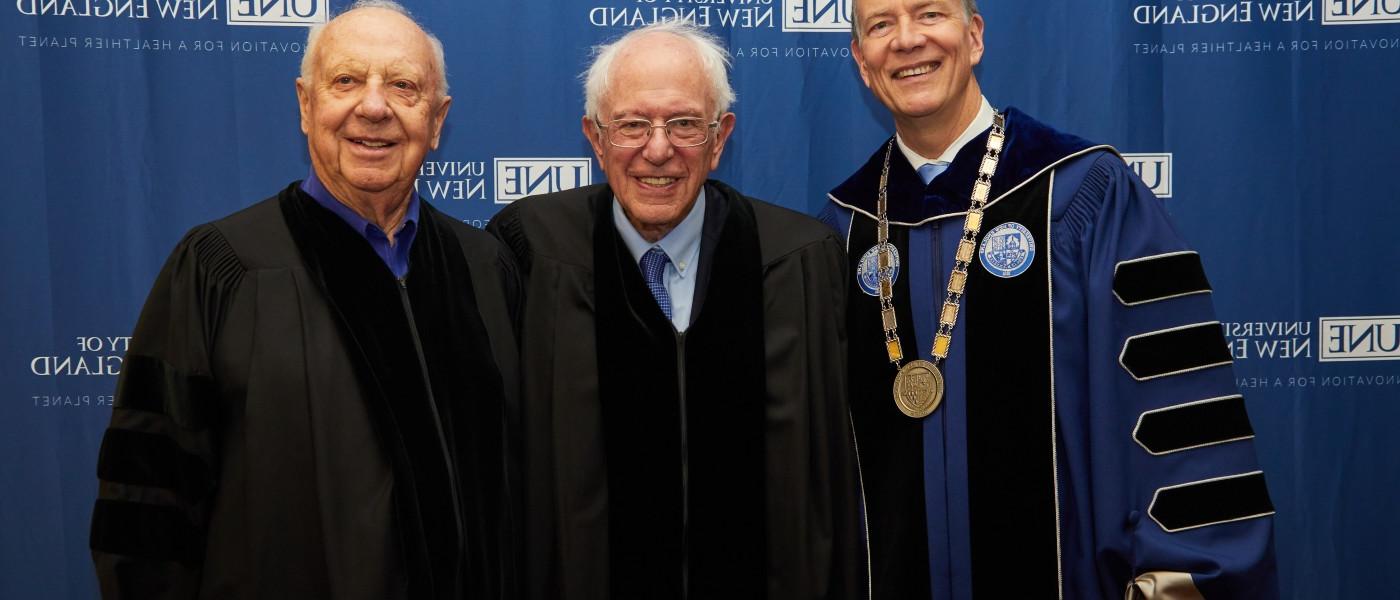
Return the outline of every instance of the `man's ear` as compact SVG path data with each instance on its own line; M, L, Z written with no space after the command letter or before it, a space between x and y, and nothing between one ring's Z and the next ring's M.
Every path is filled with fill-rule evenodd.
M594 119L588 115L584 115L581 119L581 128L583 133L591 145L601 165L604 160L604 149L606 142L601 139L601 133L599 128Z
M871 77L868 70L858 41L853 38L850 44L851 54L857 65L859 74L868 89L871 85Z
M449 96L445 96L441 101L433 121L433 129L430 144L431 150L436 150L438 147L442 130L453 99Z
M304 135L309 135L310 129L310 100L311 90L308 89L308 84L304 78L298 77L295 81L295 88L299 106L300 114L300 128Z
M731 135L735 125L736 117L733 112L728 112L720 117L715 137L710 164L710 170L714 170L718 168L721 155L725 147L727 140Z
M970 58L970 64L975 66L979 64L984 52L984 35L985 23L980 14L974 14L969 21L968 26L968 34L972 40L972 54Z

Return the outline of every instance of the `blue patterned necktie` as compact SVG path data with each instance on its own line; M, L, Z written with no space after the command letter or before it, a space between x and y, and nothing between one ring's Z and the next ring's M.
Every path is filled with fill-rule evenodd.
M936 177L947 169L949 165L948 163L927 163L918 167L918 172L926 186Z
M670 262L669 258L663 250L658 247L653 247L644 254L640 262L640 266L648 287L667 319L672 319L672 309L669 294L664 285L663 278L666 265Z

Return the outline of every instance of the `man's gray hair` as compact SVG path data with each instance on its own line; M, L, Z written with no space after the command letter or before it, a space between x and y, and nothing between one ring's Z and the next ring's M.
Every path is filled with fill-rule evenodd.
M852 38L858 42L861 38L862 33L860 30L857 14L855 8L855 4L857 0L852 0L851 5L852 10L851 19L851 30ZM978 14L977 4L976 0L962 0L965 16L965 20L970 21L972 16Z
M433 67L437 76L436 87L439 100L448 95L448 86L446 73L444 48L442 42L413 17L409 10L394 0L358 0L340 12L336 17L361 8L377 8L389 10L402 15L415 23L428 39L433 55ZM316 24L309 29L300 68L300 76L310 82L313 63L320 35L333 18L325 23Z
M619 53L642 36L655 33L669 34L689 42L696 52L710 86L710 98L713 103L714 115L724 114L737 98L728 79L730 55L718 38L688 20L669 20L654 23L631 31L610 42L593 47L591 64L582 75L585 94L585 115L601 119L598 113L603 96L608 93L612 66Z

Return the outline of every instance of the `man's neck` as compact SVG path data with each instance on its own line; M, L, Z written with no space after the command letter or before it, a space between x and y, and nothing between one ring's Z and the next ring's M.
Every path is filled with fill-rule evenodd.
M702 188L686 213L679 221L663 225L645 226L627 214L618 200L614 197L613 202L614 224L636 258L640 259L641 254L647 250L647 246L658 244L676 232L676 239L670 239L664 249L669 253L685 245L688 239L697 239L704 222L706 194ZM623 231L630 228L630 232Z
M395 186L379 192L369 193L346 188L328 181L318 173L322 183L335 199L348 207L361 217L374 224L382 230L392 245L395 241L395 235L407 212L412 191L411 187Z
M929 157L937 157L943 154L957 139L976 117L981 109L982 97L979 87L974 79L966 90L965 99L953 111L937 113L923 117L895 117L896 129L903 143L920 156Z
M696 200L692 200L687 212L674 222L662 224L645 224L629 215L624 214L629 225L649 244L655 244L668 235L691 215L695 213L700 196L698 192Z
M663 238L675 228L676 224L672 224L651 226L641 223L628 216L628 222L637 233L646 241L654 244Z

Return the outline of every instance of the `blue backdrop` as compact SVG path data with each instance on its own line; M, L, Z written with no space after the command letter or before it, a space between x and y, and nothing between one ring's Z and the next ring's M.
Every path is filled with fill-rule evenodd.
M1400 278L1396 277L1400 220L1400 161L1392 145L1400 136L1400 0L983 0L987 51L978 75L993 106L1014 105L1045 121L1120 149L1163 200L1205 260L1275 504L1281 580L1287 597L1300 599L1400 597L1385 578L1400 550L1400 435ZM0 3L0 118L11 139L0 152L10 224L0 239L4 290L0 363L0 598L92 598L97 595L87 548L88 519L96 490L95 460L127 338L146 292L166 254L185 230L271 195L309 170L293 88L307 25L341 6L324 0L18 0ZM577 78L592 45L638 23L691 17L726 39L735 55L738 127L716 176L755 196L809 212L893 130L887 116L860 83L848 51L848 0L435 0L407 4L445 43L454 102L442 144L420 171L419 193L449 213L479 226L514 197L603 180L579 128L582 100Z

